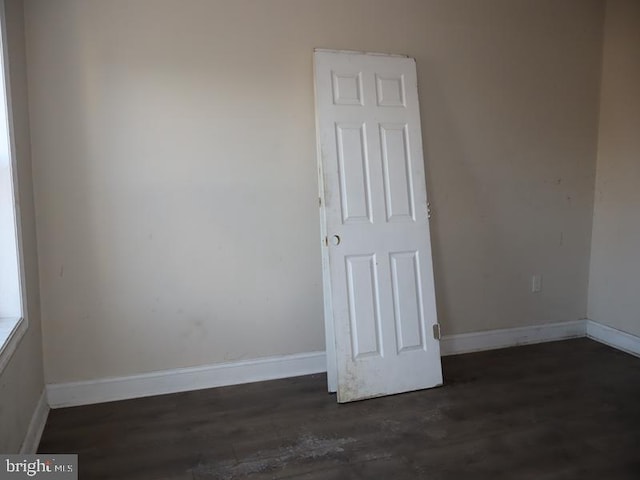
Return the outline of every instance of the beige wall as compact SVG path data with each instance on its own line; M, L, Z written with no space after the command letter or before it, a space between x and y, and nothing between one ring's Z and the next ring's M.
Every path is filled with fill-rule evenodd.
M511 0L462 1L388 0L112 0L30 0L27 4L29 86L39 242L47 382L53 383L324 349L313 104L312 49L317 47L403 53L417 58L429 192L434 210L432 229L440 319L445 334L572 320L585 317L595 163L602 13L601 1ZM530 294L530 275L544 274L542 293Z
M39 288L34 209L29 137L29 120L27 104L27 89L25 56L23 0L5 0L5 5L7 46L10 52L8 66L10 73L9 77L13 115L20 209L20 215L27 301L25 314L28 318L29 328L22 339L10 361L0 375L0 452L7 453L18 452L26 433L33 413L44 387L42 360L42 344L40 320Z
M589 318L636 335L640 335L640 219L640 3L636 0L608 0L605 18L605 28L598 154L588 312Z

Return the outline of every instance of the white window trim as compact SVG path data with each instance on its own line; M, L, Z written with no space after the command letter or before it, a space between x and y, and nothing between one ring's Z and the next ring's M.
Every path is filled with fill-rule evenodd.
M8 317L0 318L0 376L10 361L20 342L27 331L29 326L27 309L25 275L22 235L17 168L11 92L9 56L6 33L7 31L5 9L5 0L0 0L0 25L2 52L1 67L4 71L4 85L0 84L0 94L4 94L6 99L6 112L0 112L7 116L7 121L9 141L9 157L13 186L13 200L15 220L16 245L18 258L18 275L22 317Z
M24 317L0 317L0 375L4 370L4 369L11 359L20 341L28 329L28 323Z

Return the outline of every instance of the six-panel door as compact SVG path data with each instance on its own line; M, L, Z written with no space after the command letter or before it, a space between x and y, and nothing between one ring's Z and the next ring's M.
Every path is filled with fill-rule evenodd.
M332 327L335 339L327 344L328 356L335 353L338 401L343 402L431 387L442 384L439 344L432 334L432 326L437 323L418 100L415 61L405 57L343 52L315 51L316 108L323 203L323 229L327 237L325 244L325 286L329 289Z

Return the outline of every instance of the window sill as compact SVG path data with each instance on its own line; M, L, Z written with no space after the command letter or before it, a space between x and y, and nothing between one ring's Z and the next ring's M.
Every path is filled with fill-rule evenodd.
M0 317L0 373L1 375L13 355L21 339L27 331L27 322L24 318L18 317Z

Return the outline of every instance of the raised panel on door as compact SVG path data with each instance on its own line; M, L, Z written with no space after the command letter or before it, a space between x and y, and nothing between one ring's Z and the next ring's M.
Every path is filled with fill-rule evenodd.
M425 335L426 327L424 323L421 281L421 273L419 263L419 255L417 251L395 252L390 254L395 326L396 330L397 350L398 354L408 350L425 348Z
M365 124L361 123L336 123L336 135L341 209L343 223L358 222L371 222L370 188L369 173L369 161L367 156Z
M406 107L406 101L404 75L400 74L389 74L375 73L376 86L377 106L396 107Z
M408 147L408 130L406 124L379 124L381 151L383 163L384 189L387 220L392 221L415 221L415 215L410 153Z
M334 334L327 341L328 362L330 390L337 389L339 403L435 386L442 384L439 345L431 333L437 321L419 114L415 62L407 57L323 51L316 51L315 56L316 105L321 201L323 267L327 331Z
M380 335L380 299L375 254L366 254L364 255L354 255L346 256L347 287L348 295L350 333L353 359L357 359L366 356L381 356Z

